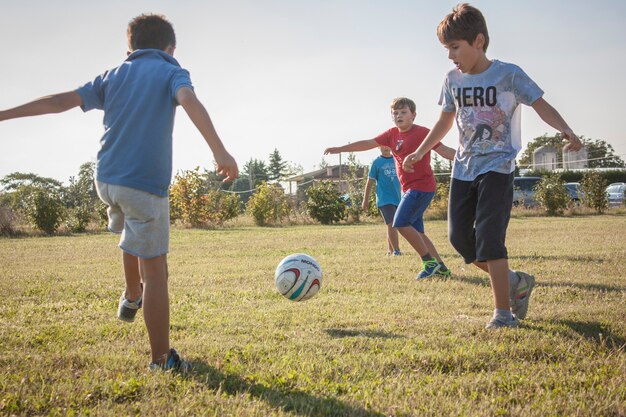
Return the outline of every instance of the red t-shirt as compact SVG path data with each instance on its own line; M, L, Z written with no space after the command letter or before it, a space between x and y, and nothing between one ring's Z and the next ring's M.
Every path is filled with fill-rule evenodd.
M426 153L420 161L413 165L414 173L407 172L402 169L402 165L403 161L407 155L415 151L424 140L430 129L414 124L412 128L405 132L400 132L397 127L392 128L373 139L380 145L386 146L390 147L395 161L396 169L403 193L409 190L415 190L425 192L432 192L436 191L436 181L430 163L430 151ZM433 149L439 147L439 142Z

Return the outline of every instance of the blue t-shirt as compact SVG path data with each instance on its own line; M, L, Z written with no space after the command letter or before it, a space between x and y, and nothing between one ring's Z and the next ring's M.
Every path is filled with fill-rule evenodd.
M105 130L100 142L101 146L97 156L96 179L101 182L134 188L164 197L168 195L172 172L172 139L175 111L177 105L176 94L181 87L193 88L188 71L184 70L172 56L160 50L153 49L135 50L119 67L104 73L76 90L81 97L83 103L81 107L85 112L94 109L104 110L103 124Z
M443 86L439 103L444 112L455 112L460 141L455 157L452 177L460 180L471 181L481 174L491 171L508 174L515 170L515 158L521 149L521 104L530 105L543 96L543 91L516 65L493 60L488 69L479 74L464 74L456 68L449 72Z
M395 162L393 156L385 157L381 155L372 162L368 176L376 181L376 197L377 207L391 204L396 206L399 205L401 194L401 190L399 181L396 172Z

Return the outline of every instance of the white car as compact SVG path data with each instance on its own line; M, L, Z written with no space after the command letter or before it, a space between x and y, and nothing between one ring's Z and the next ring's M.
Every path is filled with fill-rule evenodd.
M606 192L608 197L609 203L609 207L620 207L626 204L626 183L612 183L606 188Z

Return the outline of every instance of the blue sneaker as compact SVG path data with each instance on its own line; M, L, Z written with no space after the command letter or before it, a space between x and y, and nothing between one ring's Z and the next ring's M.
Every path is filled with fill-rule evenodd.
M167 371L173 371L183 373L190 372L192 368L191 364L180 357L176 350L172 348L168 354L165 364L159 364L154 362L150 363L149 369L152 371L158 370Z
M402 256L402 254L400 250L398 249L397 249L393 251L393 256Z
M434 258L430 258L432 259L426 261L422 261L422 271L418 274L417 279L423 279L428 278L432 276L441 268L441 264Z

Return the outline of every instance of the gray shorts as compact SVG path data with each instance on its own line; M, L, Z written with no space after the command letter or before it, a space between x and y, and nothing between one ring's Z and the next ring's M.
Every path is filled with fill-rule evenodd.
M169 253L169 231L170 227L169 210L169 199L146 192L132 188L95 181L97 193L101 200L108 205L108 229L112 232L121 234L119 246L122 250L132 255L146 259L157 257Z

